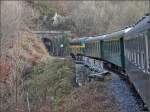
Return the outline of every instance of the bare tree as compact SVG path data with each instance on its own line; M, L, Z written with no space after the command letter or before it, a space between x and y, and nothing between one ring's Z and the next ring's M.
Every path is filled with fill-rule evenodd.
M26 111L24 110L23 110L25 106L24 97L24 93L25 95L23 88L24 83L22 77L22 73L24 69L26 62L21 58L20 58L22 51L21 49L17 49L19 48L18 44L22 36L21 34L21 30L26 28L31 22L33 17L37 16L27 2L23 1L1 1L1 30L2 34L0 46L1 47L0 60L2 60L1 56L2 57L8 57L9 62L12 66L11 72L8 80L6 84L1 84L0 82L0 87L2 88L6 86L7 88L7 90L1 90L0 92L0 96L3 99L0 99L0 103L2 108L0 108L2 111L9 112L15 112ZM7 95L6 97L2 97L5 93ZM10 52L10 49L13 48L13 51ZM6 69L4 68L0 68L1 69ZM0 75L1 77L1 73Z

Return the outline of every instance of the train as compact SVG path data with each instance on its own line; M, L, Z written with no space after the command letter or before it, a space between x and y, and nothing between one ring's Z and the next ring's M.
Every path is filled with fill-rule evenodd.
M75 56L79 56L91 58L91 59L102 60L104 64L105 65L127 76L128 78L133 84L136 90L141 97L148 108L150 111L150 14L146 14L135 23L120 30L109 34L93 36L79 38L70 40L69 44L70 46L71 54Z

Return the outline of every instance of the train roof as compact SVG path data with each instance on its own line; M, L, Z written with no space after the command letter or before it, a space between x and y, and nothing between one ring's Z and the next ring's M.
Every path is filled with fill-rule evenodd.
M122 37L127 29L131 29L129 28L128 28L118 31L108 34L94 37L92 37L86 40L86 42L94 41L101 40L107 40L111 39L109 38L114 39Z
M83 37L81 38L76 38L70 41L70 43L76 43L83 42L90 37Z
M146 14L148 15L143 16L133 27L130 31L126 32L125 36L126 34L126 36L133 35L140 32L150 29L150 14Z
M150 14L147 14L139 20L134 24L127 27L119 31L114 32L109 34L96 36L85 37L71 40L70 43L79 42L85 42L87 43L91 41L103 40L116 39L124 36L125 35L131 35L135 33L137 33L144 30L149 29L150 29Z
M105 40L112 38L111 39L119 38L123 36L125 32L125 29L115 32L111 33L112 34L108 34L105 36L106 37L102 39ZM127 29L128 29L128 28L127 27Z

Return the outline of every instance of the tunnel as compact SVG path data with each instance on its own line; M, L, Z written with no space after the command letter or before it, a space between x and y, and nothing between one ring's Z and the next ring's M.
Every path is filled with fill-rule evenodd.
M54 49L53 48L53 43L51 39L47 38L42 38L42 40L45 45L47 49L50 54L53 53Z

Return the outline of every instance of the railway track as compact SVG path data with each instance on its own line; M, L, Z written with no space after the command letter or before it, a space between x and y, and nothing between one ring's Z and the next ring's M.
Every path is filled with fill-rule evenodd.
M118 107L120 111L118 112L149 112L147 106L146 108L145 104L140 96L137 92L133 85L130 82L127 78L120 77L121 75L117 73L110 71L109 70L110 74L111 72L112 80L108 81L108 82L107 86L110 93L111 91L114 95L118 103ZM84 61L75 61L76 65L76 68L77 70L83 66L87 67L90 70L95 70L92 68L96 68L95 71L97 70L97 65L92 64L87 66ZM108 71L104 68L100 68L99 66L100 70L98 71L103 71L100 69L104 69L104 71ZM78 81L80 78L78 73L77 78ZM96 63L103 63L98 60L97 61ZM91 59L91 63L93 60L94 59ZM79 84L80 86L83 84Z

